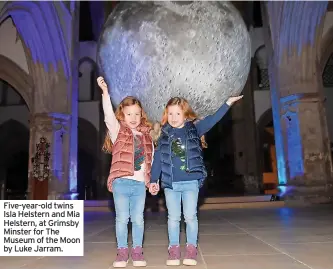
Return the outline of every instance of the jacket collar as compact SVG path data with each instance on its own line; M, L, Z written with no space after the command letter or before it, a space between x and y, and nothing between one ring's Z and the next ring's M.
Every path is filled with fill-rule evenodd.
M137 131L142 133L143 134L148 134L150 132L151 128L151 127L144 125L140 123L140 124L136 129ZM120 125L124 127L126 130L131 131L130 127L123 121L120 121Z
M170 131L173 127L168 123L166 123L166 124L162 126L162 132L168 135L169 135ZM192 125L193 127L193 121L189 121L187 120L184 125L184 127L186 128L186 132Z

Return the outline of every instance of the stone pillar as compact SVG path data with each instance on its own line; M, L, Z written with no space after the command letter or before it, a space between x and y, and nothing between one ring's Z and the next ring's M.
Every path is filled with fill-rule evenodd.
M240 180L240 182L236 182L236 186L241 184L244 192L247 194L259 194L260 190L258 167L257 145L256 132L256 126L254 106L254 98L253 93L256 81L254 76L256 76L254 60L252 62L250 72L242 94L244 95L243 99L235 104L232 108L233 139L234 147L235 172L237 176L236 180Z
M332 173L331 160L328 135L324 108L322 99L318 93L303 93L282 97L280 100L280 117L281 135L286 163L285 168L287 179L287 187L286 195L289 200L301 200L305 199L310 202L322 202L329 201L332 192ZM311 85L303 85L307 88Z
M257 79L257 70L255 60L252 58L250 73L246 84L243 91L244 97L244 107L243 111L244 115L244 134L246 134L244 137L246 145L245 149L246 169L246 175L244 178L244 183L245 189L248 194L259 194L261 187L261 180L259 168L259 164L257 130L256 120L255 113L255 107L254 92L256 89L258 84Z
M310 3L302 2L268 2L264 4L263 11L266 33L266 45L268 52L271 92L276 148L278 172L281 194L289 201L300 201L304 203L318 203L331 201L332 189L332 168L326 119L323 103L321 74L318 63L318 49L320 45L325 14L328 1ZM307 17L295 15L301 9L303 14L308 14Z
M32 200L52 199L65 200L70 199L78 194L71 192L69 179L70 169L70 132L71 118L69 114L53 113L41 113L32 115L30 123L30 137L29 154L30 158L29 165L29 180L28 197ZM36 156L37 149L36 145L40 143L40 138L45 138L50 145L49 151L50 155L49 163L50 173L48 180L39 181L34 178L34 167L32 158Z
M236 192L246 192L245 187L246 166L245 159L245 146L246 148L245 142L243 138L244 131L244 114L243 116L244 98L233 105L231 109L232 125L232 137L234 160L234 171L235 175L233 179L233 185Z
M77 186L78 185L77 178L77 170L78 148L78 103L79 81L78 75L79 73L78 66L80 54L79 51L79 27L80 1L71 2L71 19L72 19L70 27L68 30L70 34L71 38L70 46L68 48L70 61L71 75L67 81L68 86L67 87L69 94L68 99L69 97L71 101L66 111L70 111L71 117L70 142L70 146L69 175L68 179L69 183L69 190L73 194L70 198L71 200L79 198L74 195L76 193L78 193Z
M30 199L43 199L55 197L57 199L76 198L68 195L77 193L77 174L77 133L78 111L78 69L79 47L79 1L64 2L60 1L47 2L35 1L31 2L15 1L1 10L0 21L10 16L13 20L22 42L29 70L29 74L33 81L32 85L31 98L25 98L29 104L29 110L32 115L30 139L30 159L34 157L36 144L38 144L40 138L44 135L51 144L52 151L51 156L53 162L51 167L52 171L51 181L39 182L37 185L33 183L31 173L29 177L31 183L29 187ZM56 177L60 182L53 181ZM30 172L32 167L30 163Z

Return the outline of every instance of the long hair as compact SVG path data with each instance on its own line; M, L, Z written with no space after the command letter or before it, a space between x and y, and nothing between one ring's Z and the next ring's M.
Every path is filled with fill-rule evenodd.
M168 107L173 105L177 105L180 106L180 107L184 113L184 116L187 120L192 121L196 121L200 120L197 115L193 110L186 99L179 97L174 97L169 100L164 110L162 118L161 123L162 126L166 124L168 121ZM204 135L200 137L201 143L201 144L203 148L207 148L209 146L208 145L205 140L205 136Z
M123 111L124 107L135 105L138 105L141 109L141 121L140 125L151 128L153 126L152 125L149 121L147 115L143 109L141 102L136 98L131 96L128 96L123 99L120 103L115 112L115 116L116 118L119 122L124 121L125 116L124 115ZM105 153L107 153L111 154L112 152L113 143L112 143L110 135L109 136L109 131L107 130L105 137L104 143L102 149Z
M159 122L155 122L153 125L153 127L151 131L150 130L150 134L152 138L155 148L156 147L158 143L158 140L161 134L161 124Z

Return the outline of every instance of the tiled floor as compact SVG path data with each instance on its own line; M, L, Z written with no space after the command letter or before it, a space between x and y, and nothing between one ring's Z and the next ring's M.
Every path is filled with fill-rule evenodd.
M199 264L194 268L201 269L245 269L303 269L307 268L318 269L333 269L333 206L322 205L310 208L282 208L260 209L242 209L207 211L200 212L199 220L200 226L199 251ZM111 213L99 212L85 212L85 257L0 257L0 269L16 269L20 268L33 269L108 269L112 263L116 248L114 230L114 218ZM146 213L145 254L149 267L156 268L165 268L165 261L167 254L167 245L166 220L165 213ZM184 231L181 236L183 244L185 239ZM129 268L133 267L129 264Z

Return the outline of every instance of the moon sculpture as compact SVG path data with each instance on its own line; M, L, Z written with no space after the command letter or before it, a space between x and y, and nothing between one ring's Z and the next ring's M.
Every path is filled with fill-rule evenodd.
M138 98L142 103L150 119L154 121L160 121L164 106L171 97L179 96L187 99L196 113L201 117L214 113L230 96L235 96L240 94L245 84L250 70L251 46L249 34L240 14L231 3L222 1L213 2L203 1L170 2L160 1L144 1L142 2L121 2L109 16L105 24L99 41L97 57L98 65L103 74L108 85L113 105L117 106L123 98L130 95Z

